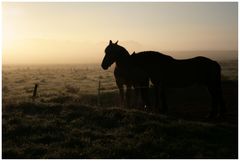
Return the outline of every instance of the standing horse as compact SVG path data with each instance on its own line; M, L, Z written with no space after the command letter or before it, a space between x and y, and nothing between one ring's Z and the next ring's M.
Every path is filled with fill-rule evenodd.
M125 106L127 104L129 106L134 106L139 105L139 94L141 94L140 88L137 86L136 86L126 78L125 77L125 76L121 70L121 68L119 68L116 64L114 71L114 75L117 87L118 87L120 96L120 100L121 106ZM132 87L134 87L134 96L132 92L132 91ZM125 93L124 86L126 86L126 91ZM132 53L135 54L135 53L136 52ZM147 85L146 89L148 87Z
M127 107L131 106L131 88L134 87L136 95L140 92L137 91L140 91L142 100L144 106L149 106L148 93L148 88L138 88L141 87L148 87L149 85L149 79L147 73L139 69L139 67L134 67L132 61L131 56L126 49L122 48L120 46L117 45L117 41L116 43L112 43L111 39L110 42L108 46L105 50L105 54L106 53L101 65L104 70L108 69L114 62L116 62L116 66L114 71L114 75L116 80L116 83L118 87L120 92L121 102L124 102L124 92L123 85L126 85L127 89L126 90L126 101ZM121 48L119 51L118 47L120 47ZM131 54L134 55L136 54Z
M147 77L151 79L151 81L155 87L156 95L156 106L159 107L159 94L160 94L162 101L163 112L167 111L167 107L165 95L165 87L184 87L189 86L195 84L202 85L207 87L210 93L212 100L212 107L210 113L210 117L216 116L218 113L222 115L225 111L225 105L222 94L221 79L221 67L217 62L207 58L203 57L197 57L189 59L182 60L178 60L166 55L153 51L146 51L131 55L131 64L136 68L147 73ZM115 57L119 58L126 53L126 49L116 44L112 46L110 44L106 49L106 57Z

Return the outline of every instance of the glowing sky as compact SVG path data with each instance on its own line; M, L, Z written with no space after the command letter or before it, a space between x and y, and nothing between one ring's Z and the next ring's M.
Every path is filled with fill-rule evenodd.
M48 2L40 3L27 2L29 3L3 2L3 64L36 63L67 63L93 63L101 61L104 54L104 50L110 39L114 41L119 40L119 44L127 48L129 52L146 50L169 51L206 50L237 50L238 42L238 11L237 2L227 2L177 3L165 3L161 2L155 3L82 3L52 3Z

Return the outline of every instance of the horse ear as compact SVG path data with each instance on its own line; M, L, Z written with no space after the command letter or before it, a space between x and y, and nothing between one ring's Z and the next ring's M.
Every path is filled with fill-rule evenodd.
M111 41L110 39L109 44L112 44L112 40Z
M118 41L118 39L115 44L117 45Z
M132 53L135 54L135 51Z

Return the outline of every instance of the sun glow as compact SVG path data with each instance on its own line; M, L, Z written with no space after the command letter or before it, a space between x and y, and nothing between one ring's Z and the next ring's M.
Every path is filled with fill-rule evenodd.
M220 50L237 50L237 3L25 3L3 2L3 64L34 63L96 63L100 62L104 54L104 49L110 40L119 40L119 43L128 49L130 53L134 51L150 50L165 51Z

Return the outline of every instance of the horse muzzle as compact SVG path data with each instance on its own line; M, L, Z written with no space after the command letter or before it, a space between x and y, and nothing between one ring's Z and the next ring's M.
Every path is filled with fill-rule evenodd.
M107 68L109 67L102 64L101 67L105 70L109 69Z

